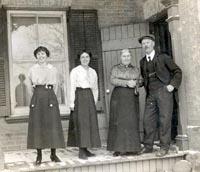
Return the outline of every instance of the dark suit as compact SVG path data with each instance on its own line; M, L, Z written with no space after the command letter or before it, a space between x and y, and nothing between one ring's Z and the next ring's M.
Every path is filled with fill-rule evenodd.
M157 126L157 120L159 123L159 133L161 148L166 150L170 149L169 148L171 137L171 123L173 108L173 92L178 89L181 83L182 77L182 73L181 69L177 66L171 58L165 54L155 54L153 62L156 76L161 82L164 85L158 89L154 91L148 89L149 80L148 76L147 67L147 63L146 56L142 58L140 62L141 74L143 78L143 84L147 92L145 109L144 120L144 144L146 148L152 149L155 135ZM170 84L176 89L172 92L168 92L166 86Z

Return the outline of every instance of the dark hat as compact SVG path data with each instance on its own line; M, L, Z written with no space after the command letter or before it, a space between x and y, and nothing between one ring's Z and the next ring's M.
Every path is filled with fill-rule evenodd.
M155 36L151 34L147 34L149 35L145 35L141 37L138 39L139 43L141 43L143 39L150 39L154 41L155 41Z

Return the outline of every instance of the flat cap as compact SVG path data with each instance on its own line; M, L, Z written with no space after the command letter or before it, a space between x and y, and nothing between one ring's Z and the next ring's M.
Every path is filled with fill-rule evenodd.
M154 41L155 41L155 36L151 34L147 34L149 35L145 35L141 37L138 39L139 43L141 43L143 39L150 39Z

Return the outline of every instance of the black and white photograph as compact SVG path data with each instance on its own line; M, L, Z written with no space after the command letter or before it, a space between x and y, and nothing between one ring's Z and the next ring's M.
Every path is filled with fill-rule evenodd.
M200 46L200 0L0 0L0 172L200 172Z

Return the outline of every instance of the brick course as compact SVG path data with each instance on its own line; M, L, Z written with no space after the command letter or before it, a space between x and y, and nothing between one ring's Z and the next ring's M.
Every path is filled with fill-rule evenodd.
M135 22L139 22L144 19L143 18L143 13L142 4L140 0L134 0L136 1L128 0L2 0L1 4L5 6L16 7L40 7L49 8L47 7L54 8L64 8L69 6L73 9L96 9L98 12L99 23L100 27L112 26L113 25L126 24Z

